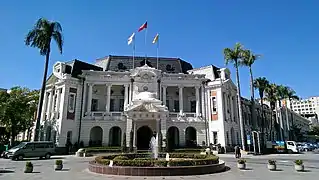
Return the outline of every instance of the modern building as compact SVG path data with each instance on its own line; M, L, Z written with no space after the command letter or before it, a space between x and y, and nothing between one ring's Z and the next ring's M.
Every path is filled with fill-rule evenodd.
M39 131L41 140L52 140L56 142L57 146L64 147L67 142L73 143L82 142L86 146L98 145L107 146L119 146L124 143L129 147L129 141L133 140L133 146L138 149L148 149L151 136L155 133L159 139L165 140L177 147L191 147L204 144L219 144L227 149L241 143L241 136L239 124L237 101L237 89L230 77L230 71L226 68L219 68L212 65L194 69L190 63L178 58L162 58L148 57L138 57L124 56L110 56L96 60L95 65L76 60L68 62L57 62L53 68L53 72L47 81L46 90ZM257 122L253 122L250 117L250 102L242 97L245 128L244 136L249 135L253 131L260 131L260 125L261 110L260 105L256 103ZM271 110L264 105L265 123L270 122ZM165 146L164 142L160 144Z
M319 110L319 96L315 96L306 99L298 100L287 100L287 107L291 109L295 112L303 116L308 118L312 125L314 125L318 124Z

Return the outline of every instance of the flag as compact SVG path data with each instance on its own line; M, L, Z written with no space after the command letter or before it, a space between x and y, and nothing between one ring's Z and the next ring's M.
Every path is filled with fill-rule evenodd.
M147 21L141 26L140 27L138 30L138 32L139 32L147 28Z
M152 43L154 44L157 43L157 42L159 38L159 34L155 34L157 35L155 36Z
M133 33L128 39L128 45L129 45L133 42L135 35L135 33Z

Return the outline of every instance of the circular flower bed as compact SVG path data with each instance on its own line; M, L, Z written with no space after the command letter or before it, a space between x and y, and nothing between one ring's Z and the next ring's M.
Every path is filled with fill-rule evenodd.
M150 154L146 154L130 153L128 154L118 154L103 156L99 156L95 158L95 162L98 164L105 165L109 165L111 160L113 160L113 166L123 166L146 167L164 167L171 166L169 167L176 166L189 166L208 165L217 164L219 163L219 159L217 156L213 155L208 155L177 153L173 153L169 154L171 160L167 161L166 162L165 155L167 154L159 154L159 158L158 159L154 159L150 158Z

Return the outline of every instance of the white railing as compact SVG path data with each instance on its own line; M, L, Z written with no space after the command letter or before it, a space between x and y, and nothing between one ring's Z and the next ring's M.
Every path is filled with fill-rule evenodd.
M103 110L103 112L101 111L93 111L92 113L92 117L103 117L105 113Z

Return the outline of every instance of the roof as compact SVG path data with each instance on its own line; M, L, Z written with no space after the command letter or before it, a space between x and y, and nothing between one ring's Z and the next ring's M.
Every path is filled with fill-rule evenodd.
M187 71L193 69L192 65L189 63L179 58L153 57L144 57L136 56L138 57L134 57L134 67L139 67L145 65L145 61L148 66L152 67L156 67L157 65L157 58L158 60L158 69L162 71L162 72L171 73L182 73L187 74ZM125 71L133 68L133 57L131 56L115 56L111 55L106 57L98 59L96 63L96 65L103 68L103 70L108 71Z
M71 74L71 76L77 78L78 76L78 75L82 74L82 70L90 70L99 71L103 71L103 68L84 62L76 59L72 61L67 63L67 65L65 71L67 74Z

